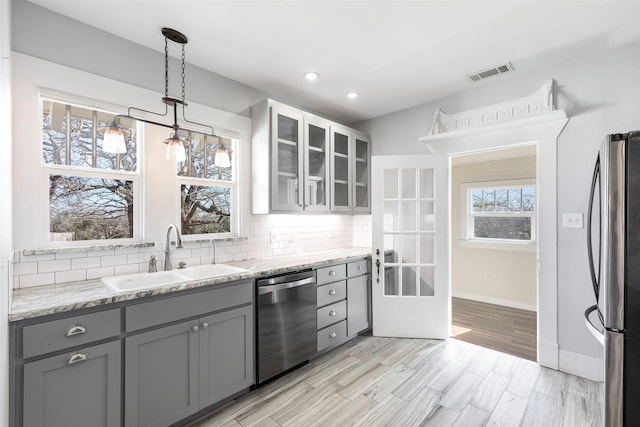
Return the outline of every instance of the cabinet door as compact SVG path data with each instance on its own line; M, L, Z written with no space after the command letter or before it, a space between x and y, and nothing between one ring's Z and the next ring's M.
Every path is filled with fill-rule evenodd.
M352 338L370 326L369 319L369 308L370 304L369 287L370 275L365 275L347 280L347 314L348 312L347 329L348 337Z
M196 321L189 321L128 337L125 342L125 426L167 426L184 418L198 410L198 330Z
M84 426L120 426L121 360L120 341L118 340L72 352L24 364L23 426L49 426L53 427Z
M199 336L200 344L200 408L204 408L253 385L254 381L253 318L253 306L246 306L200 319L200 332Z
M271 108L271 170L272 176L271 195L272 211L299 211L303 209L303 187L302 182L303 178L302 167L304 159L303 134L303 114L297 110L274 104Z
M352 187L353 201L353 212L366 213L371 213L370 202L370 142L368 138L356 133L353 138L353 159L352 163L353 173L353 183Z
M329 210L329 128L327 123L317 118L307 116L305 119L305 127L304 180L305 184L304 199L304 209L308 211L320 211L325 212Z
M352 168L350 159L352 149L350 139L351 132L346 129L331 126L331 184L332 188L331 197L331 212L351 212L352 208L352 177Z

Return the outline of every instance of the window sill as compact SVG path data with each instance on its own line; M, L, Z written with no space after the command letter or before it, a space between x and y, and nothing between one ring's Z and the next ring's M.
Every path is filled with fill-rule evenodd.
M537 250L537 244L534 242L517 242L478 240L461 240L458 241L462 247L482 249L502 250L511 251L534 252Z
M107 244L98 244L83 246L74 246L56 247L37 249L22 249L22 255L27 256L49 254L53 254L67 252L67 253L96 250L103 250L125 248L146 248L156 246L152 241L148 243L129 243Z

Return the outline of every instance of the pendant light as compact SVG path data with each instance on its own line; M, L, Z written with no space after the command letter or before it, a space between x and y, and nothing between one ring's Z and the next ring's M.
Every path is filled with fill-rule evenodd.
M181 130L190 130L179 125L177 114L179 104L182 110L182 117L180 121L209 129L211 133L191 130L193 132L201 133L212 137L216 137L212 126L188 120L185 115L185 107L188 105L185 100L185 46L189 39L183 34L170 28L162 28L161 32L165 38L165 91L162 101L165 105L165 113L158 113L130 106L126 115L116 115L110 126L104 128L103 151L113 153L122 153L126 152L125 138L129 136L129 132L119 122L122 117L129 118L139 121L173 129L169 137L163 141L167 146L167 158L173 159L177 162L184 162L186 158L185 146L189 145L189 141L177 134ZM168 95L169 78L168 40L182 45L181 69L182 87L182 99L172 97ZM133 110L162 117L168 116L170 106L173 110L173 125L153 121L137 116L132 115Z
M219 167L223 168L227 168L231 166L231 163L229 154L229 150L225 147L223 141L222 143L222 138L219 138L219 142L215 150L214 160L214 164Z

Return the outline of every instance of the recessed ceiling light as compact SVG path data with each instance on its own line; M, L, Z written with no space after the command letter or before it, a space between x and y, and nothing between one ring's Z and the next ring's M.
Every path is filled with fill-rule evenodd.
M315 80L319 78L319 73L315 72L306 72L304 75L304 77L308 80Z
M349 92L348 94L347 92L347 97L353 99L358 97L359 95L359 93L357 92Z

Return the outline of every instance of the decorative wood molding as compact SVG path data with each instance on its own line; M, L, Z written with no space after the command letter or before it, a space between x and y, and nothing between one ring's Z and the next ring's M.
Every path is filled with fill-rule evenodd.
M440 109L436 109L429 136L433 136L454 131L473 129L490 126L537 116L554 110L554 82L551 78L536 92L528 96L480 108L452 114L445 113Z

